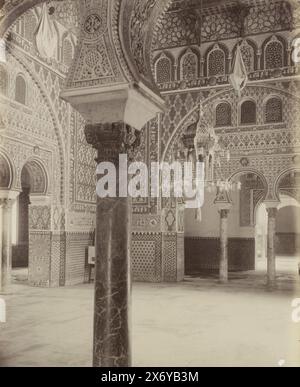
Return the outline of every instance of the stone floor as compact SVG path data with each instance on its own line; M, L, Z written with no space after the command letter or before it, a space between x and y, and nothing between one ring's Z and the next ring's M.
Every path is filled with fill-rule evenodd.
M281 366L300 366L300 324L293 323L291 317L292 312L291 303L294 298L300 298L299 281L296 271L295 261L284 261L278 273L278 289L273 292L267 292L264 285L265 277L262 267L257 272L232 274L228 285L221 285L213 278L188 278L182 283L169 285L163 284L135 284L133 288L133 305L132 312L134 365L139 366ZM18 271L14 273L15 282L11 294L5 297L7 305L7 324L0 324L0 366L91 366L92 347L93 285L85 285L56 289L46 289L32 288L26 285L26 273Z

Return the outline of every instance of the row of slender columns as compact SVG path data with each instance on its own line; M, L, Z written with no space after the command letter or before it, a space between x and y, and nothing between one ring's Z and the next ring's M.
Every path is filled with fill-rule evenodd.
M277 206L272 205L274 207L267 206L268 222L268 232L267 265L267 284L268 288L273 289L276 285L276 248L275 244L276 228L276 224ZM219 272L219 279L221 283L228 283L228 223L229 207L225 208L221 208L219 211L220 217L220 249Z

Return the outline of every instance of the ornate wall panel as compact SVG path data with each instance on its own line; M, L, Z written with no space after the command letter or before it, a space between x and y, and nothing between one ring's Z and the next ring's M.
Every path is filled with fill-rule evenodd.
M51 208L48 206L35 206L31 205L29 211L29 229L34 230L50 230L51 228Z
M226 9L221 9L213 6L209 1L204 4L204 14L201 21L199 2L180 3L176 1L160 21L160 28L158 33L153 42L153 48L163 48L194 45L198 43L200 34L203 42L219 41L227 39L239 37L242 29L240 13L241 15L241 10L238 6ZM286 1L276 2L265 1L260 3L256 3L250 6L248 14L245 19L244 28L244 32L245 36L285 30L290 30L293 24L293 20L291 10Z
M131 253L133 280L137 281L156 282L160 282L162 279L162 248L161 233L139 232L135 232L132 234L131 249Z
M177 282L177 233L162 233L162 246L163 268L163 280L167 282Z
M51 285L50 271L51 253L51 231L30 231L29 244L29 283L31 286L48 287Z

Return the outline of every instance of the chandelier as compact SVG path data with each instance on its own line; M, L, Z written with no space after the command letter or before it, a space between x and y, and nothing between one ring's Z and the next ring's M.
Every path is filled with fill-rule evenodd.
M204 163L205 179L205 187L208 192L212 192L215 190L228 192L241 189L241 182L232 181L223 177L224 164L229 163L231 159L230 151L225 148L212 126L206 120L202 104L200 103L199 108L198 121L190 125L182 138L183 144L186 150L186 158L195 162Z

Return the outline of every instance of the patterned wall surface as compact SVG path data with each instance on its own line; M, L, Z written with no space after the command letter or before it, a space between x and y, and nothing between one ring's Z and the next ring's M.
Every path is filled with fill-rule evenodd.
M141 281L160 282L162 279L162 266L161 259L162 261L161 246L161 233L155 233L145 232L139 233L135 232L132 234L131 251L132 268L133 278L136 281Z
M69 105L61 99L60 95L68 69L67 57L70 62L74 54L78 22L73 1L69 1L64 8L61 3L56 9L55 22L60 33L56 60L48 61L40 58L34 43L34 31L37 25L41 10L40 6L31 10L18 19L10 29L9 39L7 43L7 63L0 65L2 86L0 94L1 116L5 129L2 133L6 151L12 166L12 188L21 189L21 175L24 165L30 166L37 162L43 166L46 174L47 190L42 192L41 203L30 206L29 216L30 240L30 283L39 286L59 286L72 281L83 282L85 277L76 269L76 265L85 266L85 249L89 242L85 235L92 229L90 219L94 217L95 205L95 160L95 155L92 149L86 145L83 132L84 123L81 117L71 109ZM78 235L77 239L68 238L66 244L66 232L77 219L77 213L81 214L78 223L83 236ZM32 182L37 182L37 172L31 168L28 173ZM18 79L22 79L22 90L18 92ZM74 256L74 266L70 260L69 249ZM81 240L80 254L77 250L78 240ZM32 185L31 192L38 193ZM50 197L52 205L47 204ZM86 217L86 223L81 221ZM19 251L16 245L15 251Z
M199 1L174 0L166 14L161 13L160 21L155 29L152 51L152 70L166 103L166 111L146 125L141 134L141 145L135 160L150 161L173 161L182 152L181 137L197 120L199 102L203 102L206 120L214 127L222 142L231 153L231 162L223 162L219 173L227 177L239 172L251 172L259 174L267 187L267 198L273 200L277 198L276 184L279 177L289 169L298 167L295 155L300 152L298 121L300 117L298 67L291 60L291 35L296 36L300 18L300 10L293 13L285 1L263 2L249 9L243 24L239 15L245 11L235 7L225 10L212 8L204 1L207 8L203 16L203 23L199 23ZM71 284L83 281L86 274L85 249L91 243L90 232L94 229L95 201L95 152L86 144L83 131L84 121L59 96L64 84L69 65L74 54L79 25L78 14L69 0L65 6L57 5L55 18L65 32L60 36L57 60L48 63L39 57L33 43L33 31L38 19L40 8L30 11L20 18L10 30L8 66L0 66L2 120L7 129L4 135L11 160L14 187L20 187L22 166L31 158L39 158L47 172L49 192L52 202L50 211L45 205L32 210L31 218L30 249L32 257L30 280L41 285ZM184 227L182 219L182 202L140 198L133 201L132 265L135 279L145 281L176 281L184 276ZM105 35L108 2L97 0L99 7L96 19L89 14L83 25L84 40L77 52L77 62L73 64L68 79L69 86L88 86L118 82L131 78L114 29L112 37L115 49L111 48L111 42ZM130 18L132 37L128 40L138 68L142 74L147 72L150 63L145 62L145 48L139 42L146 38L147 32L144 28L147 17L151 20L160 1L136 1L128 4L134 11ZM249 82L240 99L233 93L228 80L238 39L244 33L241 49L249 75ZM18 93L27 102L23 104L16 101L16 81L18 76L23 76L26 86ZM253 190L252 208L261 196L261 186ZM246 224L253 221L252 209L242 216ZM22 2L6 2L4 10L9 10ZM113 15L119 15L117 5Z

